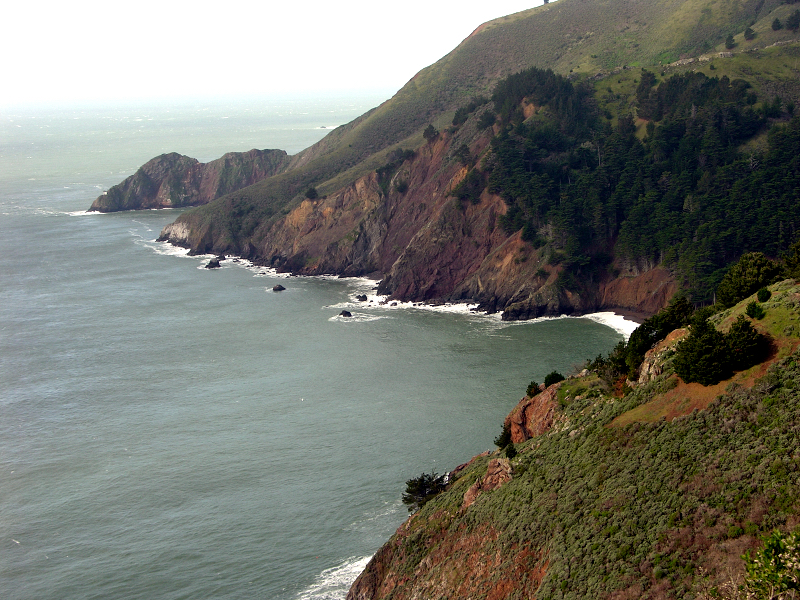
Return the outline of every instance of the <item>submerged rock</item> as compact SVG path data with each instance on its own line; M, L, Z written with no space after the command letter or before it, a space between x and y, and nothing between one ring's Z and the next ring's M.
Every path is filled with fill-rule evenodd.
M284 291L286 288L280 284L276 284L272 289L272 291L277 292Z
M352 315L349 311L345 310L342 310L339 316L344 317L352 317Z
M205 266L206 269L214 269L219 268L221 267L219 258L214 258L209 261Z
M367 296L364 294L360 294L356 296L356 300L362 302L366 302L367 300Z

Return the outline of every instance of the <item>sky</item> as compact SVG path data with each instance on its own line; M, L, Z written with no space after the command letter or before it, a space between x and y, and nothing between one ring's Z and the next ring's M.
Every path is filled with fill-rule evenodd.
M0 14L3 25L0 35L0 106L96 101L234 95L261 96L335 92L386 91L389 96L422 69L447 54L483 22L543 4L541 0L450 1L426 0L324 2L320 1L226 0L211 3L194 0L102 0L5 2Z

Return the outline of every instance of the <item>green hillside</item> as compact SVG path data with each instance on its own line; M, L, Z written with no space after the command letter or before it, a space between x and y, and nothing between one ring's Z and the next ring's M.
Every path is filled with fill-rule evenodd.
M762 537L774 530L791 531L800 521L800 350L800 289L793 279L771 286L772 296L765 305L769 318L755 325L772 340L775 348L767 363L745 370L714 388L681 383L667 363L664 373L620 399L594 372L573 377L542 393L530 402L555 406L549 431L518 444L476 458L452 474L447 490L427 502L386 544L353 590L377 590L372 598L612 598L768 598L762 594L744 595L745 564L740 555L760 548ZM744 311L749 298L716 318L721 327ZM464 594L460 582L474 579L481 582L473 596ZM787 578L799 576L798 565L787 564ZM510 475L491 481L492 474L505 469Z

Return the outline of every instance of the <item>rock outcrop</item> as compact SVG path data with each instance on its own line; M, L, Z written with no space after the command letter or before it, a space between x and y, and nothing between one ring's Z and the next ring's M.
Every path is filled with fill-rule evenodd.
M245 152L231 152L216 160L202 164L196 159L175 153L164 154L150 160L133 175L106 191L93 202L89 210L102 212L162 208L171 208L202 205L224 195L251 185L281 172L289 162L289 156L282 150L252 150Z
M563 382L559 382L552 385L533 397L524 397L509 414L503 424L508 427L511 435L511 440L515 445L547 432L551 428L558 409L558 391Z

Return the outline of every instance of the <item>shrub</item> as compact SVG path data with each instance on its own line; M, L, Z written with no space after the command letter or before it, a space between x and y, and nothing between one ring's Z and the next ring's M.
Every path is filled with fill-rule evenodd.
M504 424L500 434L494 439L494 443L498 448L502 449L511 443L511 439L510 428Z
M544 382L545 387L548 387L553 384L564 380L566 378L561 374L554 370L545 377Z
M431 143L438 137L439 133L437 129L430 123L423 132L423 136L428 143Z
M744 38L749 41L755 38L755 34L754 30L750 27L747 27L744 32Z
M781 22L778 18L775 18L772 23L772 29L773 31L777 31L783 28L783 24Z
M528 397L532 397L539 393L539 385L536 381L531 381L526 390L526 394Z
M736 45L734 40L733 35L728 35L726 39L725 44L726 49L733 49Z
M514 458L518 453L513 443L509 443L505 448L504 452L505 452L506 457L510 460Z
M766 314L765 310L762 308L758 302L754 300L747 304L745 312L748 316L754 319L759 320L763 319Z
M800 528L787 535L774 531L763 538L763 547L751 556L749 550L744 556L746 573L745 582L746 588L749 593L748 597L765 598L783 598L796 597L794 592L800 589Z
M415 512L421 508L429 500L443 491L445 487L444 476L440 476L433 472L427 474L423 472L419 477L410 479L406 481L406 489L402 496L402 502L407 505L409 512Z
M496 115L491 111L485 111L481 116L478 121L477 126L480 129L485 129L493 125L496 121Z
M409 185L407 181L405 180L400 180L395 183L395 189L400 195L404 194L408 191Z
M767 302L771 297L771 292L766 288L760 288L757 293L757 298L759 302Z
M305 198L313 200L318 198L318 193L315 187L311 186L306 190L305 194Z

